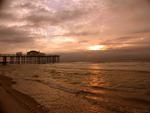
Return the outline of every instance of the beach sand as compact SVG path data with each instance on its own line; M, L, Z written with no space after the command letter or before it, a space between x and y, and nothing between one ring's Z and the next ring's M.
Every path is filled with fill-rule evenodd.
M29 85L27 85L31 87L26 87L29 91L30 89L30 88L34 90L31 92L43 92L47 93L48 97L45 101L49 101L49 107L42 106L31 97L12 88L12 84L13 85L17 84L10 78L5 76L0 75L0 104L1 108L0 109L2 113L111 113L101 108L94 106L93 106L87 101L75 95L64 92L57 89L50 88L45 85L32 81L33 85L36 85L37 88L35 88L33 89L34 86L33 87ZM22 83L18 85L18 90L20 86L22 88L22 85L23 83ZM20 89L23 91L25 89ZM25 86L23 84L23 87L25 87Z
M16 83L12 81L12 79L5 76L0 75L0 104L1 108L0 109L1 113L47 113L49 112L48 109L47 109L43 106L42 106L35 101L35 100L28 96L20 92L19 92L11 87L13 83L14 84Z

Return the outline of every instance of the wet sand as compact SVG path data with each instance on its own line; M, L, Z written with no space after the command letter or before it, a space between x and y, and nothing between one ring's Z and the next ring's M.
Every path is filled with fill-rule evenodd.
M16 83L12 81L12 79L5 76L0 75L0 93L1 91L0 96L0 109L1 113L48 113L49 111L48 109L43 106L42 106L35 101L35 100L28 96L20 92L19 92L11 87L13 83L14 84Z
M33 84L31 85L27 85L28 83L28 81L20 83L16 83L19 84L17 90L11 86L16 84L11 78L4 76L0 75L0 104L1 108L0 109L2 113L111 113L102 108L91 105L88 101L81 98L76 95L72 94L56 89L47 87L47 86L38 82L30 81L29 84ZM20 93L25 91L23 90L32 90L30 89L34 90L31 92L40 93L46 93L47 96L48 94L47 100L44 101L49 101L49 107L46 107L39 104L43 102L38 102L33 99L33 98L24 93ZM26 84L27 86L27 87L25 86ZM21 91L18 90L20 89Z

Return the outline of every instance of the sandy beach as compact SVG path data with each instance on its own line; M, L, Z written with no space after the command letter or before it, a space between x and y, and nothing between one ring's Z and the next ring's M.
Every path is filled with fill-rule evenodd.
M19 92L11 87L13 83L14 84L16 83L14 82L13 82L11 78L4 76L0 75L0 93L1 91L0 98L1 112L4 113L48 113L48 109L47 109L43 106L42 106L35 101L35 100L28 96L20 92Z
M32 98L29 96L18 91L11 87L17 83L10 78L2 75L0 75L0 104L1 108L0 109L2 113L101 113L110 113L103 109L104 108L99 108L89 104L88 101L84 100L77 96L72 94L66 93L62 91L55 89L47 87L45 85L33 82L33 84L37 86L38 87L34 89L33 92L37 92L37 90L40 92L44 92L48 94L49 96L47 101L51 101L49 108L44 107L46 106L41 105ZM33 88L32 87L31 85L30 88L28 86L28 89ZM22 84L20 84L21 88L22 86ZM19 85L18 87L19 90ZM50 91L45 91L48 90ZM22 90L24 90L23 88Z

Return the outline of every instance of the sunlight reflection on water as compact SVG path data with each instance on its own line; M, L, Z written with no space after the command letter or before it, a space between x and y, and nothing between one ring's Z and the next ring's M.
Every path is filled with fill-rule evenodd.
M49 96L52 92L53 89L56 94L53 95L53 98L58 98L60 99L64 96L70 98L76 99L78 97L69 97L71 93L80 96L84 99L88 100L92 105L100 106L104 108L114 109L114 112L118 110L121 112L125 111L135 113L134 110L138 113L145 113L149 110L150 96L150 73L149 69L150 67L150 63L102 63L98 64L88 63L68 63L64 64L42 65L9 65L5 67L0 67L0 74L6 75L11 77L15 80L18 81L15 87L17 89L32 96L41 103L45 105L50 105L53 103L51 98ZM47 88L52 88L51 91L45 91L49 89ZM64 92L66 94L60 95ZM61 97L57 96L61 95Z

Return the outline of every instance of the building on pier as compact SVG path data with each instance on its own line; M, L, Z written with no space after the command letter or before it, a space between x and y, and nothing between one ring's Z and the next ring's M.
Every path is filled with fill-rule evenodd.
M43 64L58 63L60 60L60 56L58 55L47 55L47 54L36 51L30 51L25 54L21 53L23 52L18 52L14 55L0 55L0 63L3 64Z
M36 51L29 51L28 53L27 51L27 56L45 56L47 54Z

